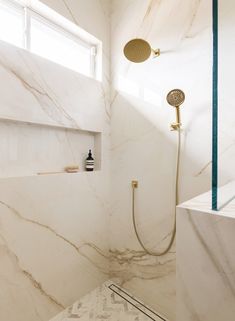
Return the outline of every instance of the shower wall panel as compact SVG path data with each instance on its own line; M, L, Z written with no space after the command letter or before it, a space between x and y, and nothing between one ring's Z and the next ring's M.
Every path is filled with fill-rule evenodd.
M234 321L235 307L234 301L235 267L234 247L235 239L234 231L235 227L235 201L233 200L218 212L211 210L211 192L199 196L180 205L177 211L177 225L178 229L177 242L177 321L195 321L199 320L208 321L217 321L221 320ZM235 185L235 181L219 188L220 197L224 200L229 199L232 192L234 193Z
M58 8L59 1L43 1L103 41L103 81L99 82L69 70L3 42L0 43L0 99L1 147L4 152L4 178L0 178L0 321L37 321L48 320L60 311L91 290L108 278L107 218L109 211L108 203L109 163L109 30L108 2L102 1L83 1L63 4ZM57 171L63 162L59 157L64 152L63 159L68 158L72 163L72 154L85 153L85 149L95 145L94 136L82 130L101 131L101 170L91 173L81 172L74 174L61 174L37 176L31 176L32 172L38 169L44 163L50 164L50 171ZM80 135L72 134L72 140L65 138L66 127L80 130ZM84 155L79 155L81 164ZM91 4L95 7L95 11L91 11ZM22 162L15 162L19 156ZM26 169L26 159L30 163ZM5 176L23 176L9 178ZM86 16L86 21L79 18Z
M112 179L112 213L110 223L112 234L110 240L113 257L111 268L113 277L119 279L120 283L143 301L170 319L175 321L175 299L176 295L175 280L175 247L164 257L152 257L144 254L135 237L131 216L131 179L139 179L139 187L136 191L136 218L139 232L145 245L152 251L162 249L167 245L173 227L177 134L170 130L170 124L175 121L175 110L166 103L166 95L171 89L180 88L185 92L186 98L181 108L182 124L182 148L180 172L180 202L188 199L209 189L211 182L211 129L212 63L211 0L170 1L114 0L112 11L112 32L111 36L113 89L112 94ZM134 38L142 38L148 41L154 49L160 48L161 56L141 64L130 63L123 55L123 48L126 42Z

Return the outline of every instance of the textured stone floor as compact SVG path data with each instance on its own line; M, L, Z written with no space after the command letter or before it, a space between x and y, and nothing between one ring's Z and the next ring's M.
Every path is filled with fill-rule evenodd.
M165 319L158 315L153 311L144 306L132 296L108 280L103 285L91 292L68 308L49 321L98 321L147 321L152 320L157 321L164 321Z

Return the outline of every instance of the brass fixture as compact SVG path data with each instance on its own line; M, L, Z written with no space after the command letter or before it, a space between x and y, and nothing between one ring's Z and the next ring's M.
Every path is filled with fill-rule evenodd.
M169 241L167 245L164 250L158 251L152 251L147 248L144 243L139 233L137 224L136 220L135 197L135 190L138 186L138 181L132 181L132 220L135 234L140 245L145 252L150 255L157 257L165 255L171 249L175 239L176 233L176 207L179 203L179 181L180 165L181 143L181 128L180 115L180 111L179 106L183 103L185 99L185 95L183 91L179 89L174 89L169 92L167 96L167 102L172 106L176 107L176 123L171 124L171 129L177 131L178 136L177 145L176 167L175 178L175 200L173 228L170 237Z
M155 49L157 50L152 49L148 42L140 38L130 40L125 46L124 49L124 54L126 58L132 62L136 63L140 63L146 61L153 53L153 57L158 57L160 54L160 49Z
M152 256L162 256L169 252L174 242L176 234L176 207L179 202L179 177L180 163L181 141L181 132L180 111L179 106L183 103L185 99L185 95L183 91L178 89L174 89L168 93L167 98L167 102L172 106L176 107L176 122L171 124L171 129L177 132L178 136L177 145L176 172L175 181L175 198L174 219L173 228L170 237L170 239L165 249L158 251L152 251L147 248L141 238L139 233L136 221L135 204L135 191L138 187L138 181L133 180L131 183L132 189L132 220L135 234L140 245L144 251L148 254ZM151 47L148 42L142 39L137 38L133 39L126 44L124 48L124 54L127 59L135 63L140 63L146 60L150 57L152 52L154 57L158 57L160 54L160 49L154 50Z
M138 188L138 181L137 180L133 180L132 183L132 188Z
M178 135L177 154L176 160L175 193L175 202L174 211L173 226L171 234L170 239L165 249L164 249L160 251L152 251L147 248L142 240L142 239L139 233L137 224L136 219L135 198L135 190L138 186L138 181L132 181L132 220L135 234L140 245L145 252L149 255L157 257L162 256L169 252L170 248L171 249L175 239L176 233L176 207L179 203L179 178L180 162L181 140L181 131L179 126L176 130L177 130Z
M166 99L167 99L168 104L176 108L176 122L171 124L171 130L176 130L180 129L181 125L180 114L180 106L185 100L185 95L183 91L179 89L172 89L168 94Z

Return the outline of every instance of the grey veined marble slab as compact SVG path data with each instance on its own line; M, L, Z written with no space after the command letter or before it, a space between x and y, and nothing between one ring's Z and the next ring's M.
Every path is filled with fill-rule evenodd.
M156 321L166 321L163 317L159 316L153 311L145 306L126 292L114 284L109 280L102 285L94 290L50 320L51 321L94 321L98 320L113 321L147 321L151 320Z
M177 209L177 238L176 242L177 246L177 321L235 321L235 214L235 206L234 201L229 203L220 212L213 212L208 210L206 194L204 194L191 201L189 201ZM234 192L235 185L233 181L222 189L224 199L226 199L230 192Z

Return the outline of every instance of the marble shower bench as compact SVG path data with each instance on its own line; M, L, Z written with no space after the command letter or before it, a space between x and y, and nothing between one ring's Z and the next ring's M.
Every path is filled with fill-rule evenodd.
M224 206L218 211L213 211L210 209L211 203L211 192L206 193L182 204L177 209L177 312L177 321L235 321L235 197L235 180L219 189L219 195Z

